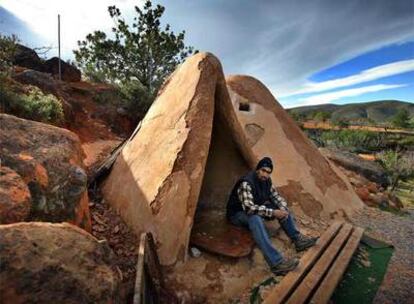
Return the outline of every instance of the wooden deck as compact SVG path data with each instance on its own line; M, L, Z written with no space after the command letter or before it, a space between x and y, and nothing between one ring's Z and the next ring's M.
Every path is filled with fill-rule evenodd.
M297 269L287 274L283 280L278 284L274 288L263 303L270 304L279 304L286 303L290 304L313 303L327 303L343 275L348 264L359 243L363 233L363 229L355 227L347 223L341 222L334 222L323 234L315 246L309 249L303 256Z

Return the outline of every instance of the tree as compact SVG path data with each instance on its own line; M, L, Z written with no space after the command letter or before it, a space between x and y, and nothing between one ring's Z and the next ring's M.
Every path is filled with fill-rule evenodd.
M18 39L15 35L9 36L5 36L0 33L0 112L5 112L7 108L8 103L12 100L12 101L16 100L15 95L10 89L9 82L7 78L10 76L13 66L12 62L17 46Z
M349 121L344 118L343 118L336 117L331 120L332 124L332 125L337 126L341 128L345 128L349 127Z
M288 111L288 114L297 122L301 122L305 119L305 115L301 113L291 110L292 111Z
M315 118L313 119L320 122L324 122L331 118L331 113L324 111L320 111L316 112L313 118Z
M410 126L410 119L409 114L407 110L403 108L398 111L396 115L394 115L391 121L393 126L395 127L402 128L406 128Z
M115 6L109 6L108 11L115 24L112 30L114 37L109 39L103 31L96 31L86 36L86 40L78 42L79 49L74 51L75 57L78 65L87 76L91 76L97 80L106 81L120 85L134 81L138 81L146 90L149 96L153 98L161 85L169 74L190 54L194 52L194 48L184 45L185 30L176 35L170 28L168 24L162 30L160 21L165 9L161 4L153 7L151 1L147 0L142 10L135 5L136 15L133 20L132 27L122 18L120 10Z
M0 76L4 77L9 74L12 64L13 57L16 51L17 47L18 38L14 35L9 36L1 35L0 33Z

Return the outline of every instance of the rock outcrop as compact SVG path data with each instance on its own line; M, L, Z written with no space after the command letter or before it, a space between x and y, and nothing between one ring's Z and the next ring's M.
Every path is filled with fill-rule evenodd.
M31 197L30 192L26 184L21 177L21 176L11 169L2 165L0 168L0 224L6 224L24 221L28 218L30 212L31 202Z
M16 50L14 56L13 54L12 62L14 65L27 68L33 70L50 74L56 78L58 78L59 72L59 57L53 57L45 61L40 58L36 52L36 51L20 44L17 44ZM61 67L61 79L64 81L73 82L77 82L81 81L81 71L74 66L60 59Z
M120 279L119 271L115 266L113 253L106 243L101 242L83 230L67 223L58 224L32 222L4 225L0 225L0 253L2 266L0 270L0 303L60 303L64 304L87 303L119 303L120 291Z
M60 222L65 221L73 223L89 231L91 225L89 211L87 189L87 179L83 164L83 154L78 137L70 131L42 123L22 119L6 114L0 114L0 134L2 165L6 166L17 172L29 188L31 196L31 208L29 220L38 221Z
M13 64L31 69L41 71L43 67L43 62L34 50L20 44L16 44L16 50L12 60Z
M69 64L62 60L60 60L61 64L61 79L64 81L73 82L77 82L81 81L81 71L73 65ZM43 67L43 72L49 73L56 77L57 78L59 74L59 58L57 57L53 57L44 62Z
M245 131L246 123L235 110L227 88L221 66L217 58L207 53L199 53L186 60L170 77L161 89L157 98L143 120L140 128L118 157L103 187L103 196L121 215L129 226L138 234L144 231L151 231L156 239L161 264L169 265L186 259L190 235L193 223L204 212L221 211L223 224L225 222L224 213L227 197L233 183L250 169L254 168L259 157L270 154L276 162L275 182L287 197L299 203L304 212L314 217L329 216L345 213L350 214L363 205L344 175L322 156L279 105L275 104L275 100L268 90L255 79L235 78L229 79L227 83L233 92L255 103L261 114L252 118L252 123L257 124L262 119L260 127L251 126ZM243 88L240 92L233 84Z

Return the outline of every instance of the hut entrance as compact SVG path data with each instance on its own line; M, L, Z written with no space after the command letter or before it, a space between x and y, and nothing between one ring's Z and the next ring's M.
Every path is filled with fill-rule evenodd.
M247 255L252 251L253 243L249 232L245 229L237 227L228 223L225 216L226 212L226 206L229 194L237 180L249 171L249 167L233 140L232 135L223 117L216 112L214 116L212 135L208 157L198 202L190 241L191 245L201 248L210 252L216 253L228 256L239 257Z

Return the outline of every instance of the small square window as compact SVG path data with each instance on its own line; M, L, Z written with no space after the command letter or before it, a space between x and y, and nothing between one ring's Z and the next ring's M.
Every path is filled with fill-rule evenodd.
M243 111L248 112L250 111L250 104L248 103L239 103L239 111Z

